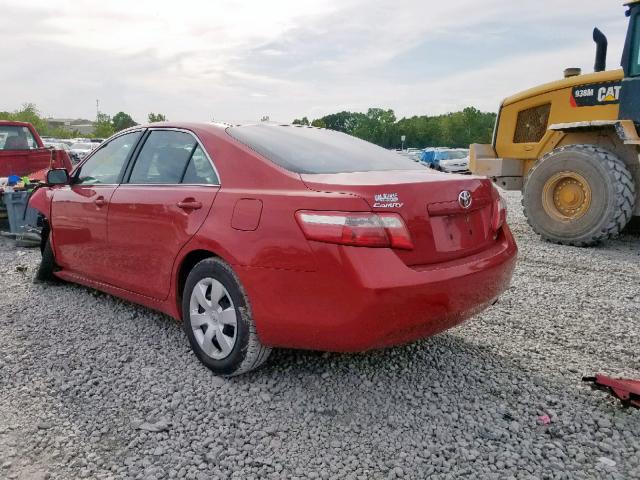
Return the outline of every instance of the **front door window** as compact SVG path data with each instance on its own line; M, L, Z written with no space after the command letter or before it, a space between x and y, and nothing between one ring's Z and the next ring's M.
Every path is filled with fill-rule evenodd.
M119 136L103 145L81 166L73 184L115 184L119 183L121 174L127 160L141 135L141 131L136 131Z

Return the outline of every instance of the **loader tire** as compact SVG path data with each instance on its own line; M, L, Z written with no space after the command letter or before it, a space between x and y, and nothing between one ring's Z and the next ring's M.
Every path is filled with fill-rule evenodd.
M529 224L544 240L560 244L583 247L594 245L604 240L617 236L631 220L636 198L635 187L631 173L623 161L617 155L601 147L592 145L568 145L552 151L539 160L529 172L524 187L522 201L525 215Z

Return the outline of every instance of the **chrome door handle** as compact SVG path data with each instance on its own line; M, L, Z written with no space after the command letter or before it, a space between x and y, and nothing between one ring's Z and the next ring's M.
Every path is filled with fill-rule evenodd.
M100 196L94 200L95 205L99 207L101 207L107 204L107 201L103 198L105 197Z

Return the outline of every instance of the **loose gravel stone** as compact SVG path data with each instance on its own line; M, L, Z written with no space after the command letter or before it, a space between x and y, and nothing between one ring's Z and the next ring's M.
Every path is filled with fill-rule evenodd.
M39 260L39 251L16 248L12 241L0 239L0 478L182 479L281 478L364 479L409 478L549 479L640 478L640 411L621 408L617 400L580 382L583 375L597 373L640 378L640 237L628 235L589 250L542 243L524 222L518 193L508 193L509 219L521 250L513 284L496 305L457 329L412 345L356 355L277 350L262 369L234 379L215 378L192 354L179 324L168 317L83 287L68 284L36 285L31 281Z

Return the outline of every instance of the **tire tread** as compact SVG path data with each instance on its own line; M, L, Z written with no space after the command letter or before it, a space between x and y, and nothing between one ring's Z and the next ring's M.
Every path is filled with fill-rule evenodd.
M613 214L609 217L601 230L585 240L577 241L562 241L548 236L538 229L529 214L524 195L522 201L525 216L529 225L543 240L553 243L581 247L593 246L605 240L618 236L630 221L633 215L635 200L635 186L632 175L622 159L607 149L589 144L578 144L564 146L549 152L536 162L529 172L527 178L531 177L542 163L555 154L566 151L576 151L585 152L592 156L597 158L606 165L611 180L617 190L616 203Z

